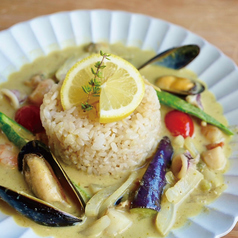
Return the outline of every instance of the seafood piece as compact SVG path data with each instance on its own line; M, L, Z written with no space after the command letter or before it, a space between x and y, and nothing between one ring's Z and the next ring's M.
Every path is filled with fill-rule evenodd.
M29 195L10 190L1 186L0 189L0 198L5 201L23 215L43 225L52 226L67 226L72 225L77 222L83 222L85 203L80 193L76 189L61 166L48 148L40 141L35 140L29 142L23 147L18 156L18 169L23 172L25 179L32 191L39 198ZM46 188L50 185L50 189ZM60 204L59 208L57 208L58 204ZM40 200L45 199L46 201Z
M217 143L213 143L206 145L207 150L210 150L215 148L219 146L222 148L223 147L225 143L223 142L219 142Z
M194 95L202 93L205 89L205 86L199 82L191 79L181 77L173 76L161 76L163 77L159 77L155 82L155 85L161 89L175 94L184 95Z
M45 146L42 142L35 140L29 142L23 147L18 156L18 167L19 171L23 171L25 169L24 165L25 161L24 161L28 154L35 154L42 157L47 163L50 167L51 172L55 178L57 178L60 184L61 184L65 191L67 191L68 195L75 204L78 204L78 208L81 214L84 212L85 203L83 199L72 183L59 163L52 153L50 152L49 148Z
M24 82L25 85L32 88L33 89L35 89L39 83L45 79L45 76L42 74L37 74L35 75L28 80Z
M181 179L186 176L187 172L190 167L197 167L193 165L195 165L198 163L200 156L198 156L195 158L193 158L189 151L184 151L186 152L177 155L173 157L171 166L171 170L176 178L179 179Z
M175 156L172 161L171 169L176 178L180 179L185 176L189 166L189 161L185 154L180 154L176 156Z
M13 207L20 213L39 224L53 227L66 226L74 225L75 223L82 222L82 219L74 216L65 212L59 210L47 203L41 200L23 193L19 193L8 188L0 186L0 199L6 202Z
M200 51L199 46L195 45L184 45L186 46L177 47L169 49L157 55L148 61L138 68L139 70L150 64L154 63L161 66L177 70L182 68L189 64L192 60L196 58ZM163 76L156 79L155 85L161 89L167 91L177 94L182 95L192 95L200 93L204 91L206 87L199 82L189 79L180 77L172 76Z
M201 95L200 93L195 95L190 95L186 96L185 100L189 103L201 109L202 110L204 110L201 99Z
M17 167L17 161L18 149L11 144L10 143L6 143L4 144L0 144L0 163L4 165L6 165L13 168Z
M209 124L205 126L201 126L201 132L204 136L210 143L214 143L223 141L224 139L222 132L216 127L212 125L209 125Z
M28 98L31 103L35 105L40 106L42 104L43 100L45 94L49 92L49 91L55 83L52 79L47 79L38 83L38 84L34 90L30 95Z
M1 91L0 91L3 96L7 97L10 103L13 107L14 109L18 109L20 106L20 104L24 102L27 98L27 96L20 95L22 94L17 90L11 90L7 89L3 88L5 89L1 89Z
M34 194L37 197L41 199L54 205L59 208L68 210L71 207L63 190L53 172L49 164L45 159L38 155L31 153L25 155L23 161L23 174L26 182L28 186Z
M200 50L199 46L195 45L185 45L179 47L171 48L157 55L143 64L137 69L139 70L143 68L149 64L155 63L158 65L169 68L176 69L180 69L184 67L189 64L192 60L196 58L200 51Z
M221 170L225 168L227 161L226 156L225 158L224 150L219 146L218 146L214 148L203 152L202 154L202 158L205 163L206 163L208 167L214 170Z

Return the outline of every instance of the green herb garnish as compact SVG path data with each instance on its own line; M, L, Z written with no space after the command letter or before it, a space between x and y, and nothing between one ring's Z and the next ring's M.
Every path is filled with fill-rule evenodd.
M102 59L101 61L97 61L94 66L96 69L91 68L91 71L94 76L88 83L87 85L82 86L83 91L87 94L87 99L85 102L81 103L81 107L85 112L93 109L93 105L90 104L89 101L91 97L98 97L100 96L101 84L101 80L103 76L101 70L105 68L107 66L103 65L104 58L109 60L109 58L110 54L104 53L101 50L100 53L101 57L102 55Z

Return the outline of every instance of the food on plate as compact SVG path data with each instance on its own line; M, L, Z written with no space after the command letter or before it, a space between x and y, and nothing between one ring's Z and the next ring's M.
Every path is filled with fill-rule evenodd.
M160 203L161 197L164 187L166 183L166 179L165 177L166 171L170 166L173 153L173 149L169 137L163 137L156 152L146 170L140 182L140 185L138 189L132 202L132 208L141 208L138 210L145 209L154 210L159 212L161 208L161 204Z
M172 229L182 226L189 217L198 214L204 206L218 197L225 189L223 174L226 170L230 152L229 141L232 134L222 113L222 109L213 96L197 78L195 74L185 69L175 70L156 65L148 65L139 71L136 68L153 56L154 52L124 46L120 44L110 45L104 43L66 49L36 60L10 76L9 80L1 85L0 124L1 131L0 138L0 204L1 210L13 216L19 225L32 227L35 232L43 236L66 237L66 233L73 237L164 237ZM158 78L171 76L174 82L180 80L179 84L199 82L191 85L203 85L194 95L176 96L155 86ZM191 87L181 87L175 92L189 91ZM214 103L206 103L212 99ZM12 210L10 205L18 211Z

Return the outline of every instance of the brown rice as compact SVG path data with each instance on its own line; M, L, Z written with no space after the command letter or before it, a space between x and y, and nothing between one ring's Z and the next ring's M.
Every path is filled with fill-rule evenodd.
M160 128L161 124L160 109L160 105L155 90L150 86L146 85L146 90L144 98L136 110L128 117L118 122L103 124L88 118L87 114L83 113L81 109L75 107L64 111L61 106L59 93L61 85L59 84L53 86L50 92L45 95L43 103L41 107L41 119L49 140L49 144L55 155L66 163L72 165L81 170L98 175L110 173L111 174L128 170L136 167L144 163L146 159L152 155L157 145L160 138Z

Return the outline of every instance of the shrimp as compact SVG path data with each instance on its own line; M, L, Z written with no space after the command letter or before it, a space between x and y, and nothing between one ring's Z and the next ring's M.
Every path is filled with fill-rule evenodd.
M9 143L4 143L6 144L0 144L0 163L2 164L13 168L17 167L17 162L18 152L19 152L17 148L13 145Z

